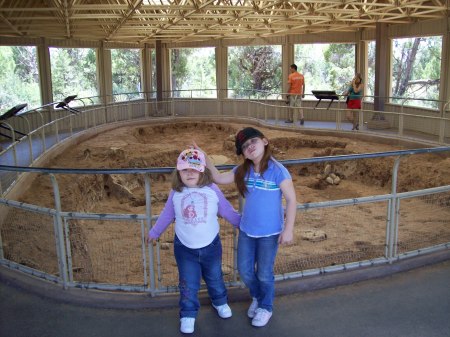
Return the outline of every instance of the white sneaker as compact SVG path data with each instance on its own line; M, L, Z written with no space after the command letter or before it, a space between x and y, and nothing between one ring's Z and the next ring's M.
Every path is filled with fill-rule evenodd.
M254 318L255 316L255 312L258 307L258 302L256 298L253 298L252 302L248 309L247 314L249 318Z
M219 306L215 306L213 303L213 307L217 310L218 315L222 318L228 318L232 316L232 312L231 309L228 304L224 304Z
M180 319L180 331L183 333L192 333L194 332L195 318L191 317L184 317Z
M255 315L252 321L252 325L256 327L262 327L266 325L270 319L272 315L272 312L266 311L268 310L261 308L259 308L255 310Z

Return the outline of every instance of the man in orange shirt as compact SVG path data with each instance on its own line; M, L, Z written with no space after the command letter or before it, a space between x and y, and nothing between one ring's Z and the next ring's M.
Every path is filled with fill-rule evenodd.
M290 66L290 73L288 78L289 90L288 89L289 97L289 104L291 108L288 113L289 117L285 122L288 123L293 123L294 110L298 110L295 108L299 107L300 109L298 109L300 117L300 125L304 125L303 109L301 109L302 104L302 98L304 98L305 88L305 83L304 76L297 71L297 67L295 63Z

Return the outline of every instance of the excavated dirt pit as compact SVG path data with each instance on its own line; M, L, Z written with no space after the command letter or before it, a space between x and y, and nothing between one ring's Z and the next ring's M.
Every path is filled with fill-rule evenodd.
M173 167L179 153L195 140L213 159L216 164L238 164L242 159L235 155L234 134L245 125L207 122L182 122L171 124L150 124L137 127L125 126L99 134L68 149L44 166L70 168L128 168ZM277 260L276 273L283 273L383 256L385 248L386 202L298 212L295 230L295 244L280 248ZM69 224L74 280L99 282L142 284L141 229L137 223L84 220L70 220ZM383 158L289 166L297 194L298 204L388 194L391 189L391 174L395 158ZM144 180L141 175L57 175L63 211L100 213L145 214ZM14 261L57 275L57 268L52 219L46 216L37 216L22 211L9 214L2 228L5 256ZM359 139L333 136L306 135L298 131L283 130L258 127L269 138L275 158L281 160L400 150L406 147L364 141ZM408 250L423 246L450 241L450 196L416 198L402 202L399 241L399 250ZM398 192L405 192L450 184L450 157L445 155L424 154L402 159L398 179ZM19 201L55 209L51 183L48 176L36 175L36 179L23 194ZM176 268L172 250L173 231L172 225L160 240L162 284L176 286ZM170 192L170 178L168 174L151 175L152 213L159 214ZM232 269L232 246L233 232L230 225L224 225L221 232L224 249L224 273L229 279ZM238 195L233 185L219 186L230 201L238 208Z

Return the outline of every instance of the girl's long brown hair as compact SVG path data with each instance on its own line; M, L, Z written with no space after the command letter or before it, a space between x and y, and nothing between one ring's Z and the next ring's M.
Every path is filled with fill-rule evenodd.
M248 192L245 182L245 177L249 175L251 166L254 165L252 161L248 159L244 159L243 163L237 167L235 174L235 183L238 190L241 196L245 198L245 193ZM265 147L265 151L260 163L260 171L261 177L267 169L269 160L272 156L272 152L269 143Z

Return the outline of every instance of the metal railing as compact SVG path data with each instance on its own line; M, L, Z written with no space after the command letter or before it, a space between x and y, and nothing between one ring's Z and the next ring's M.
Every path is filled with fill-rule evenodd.
M31 131L22 139L9 145L1 154L0 177L2 196L0 203L1 236L0 241L0 264L59 283L66 287L76 287L149 292L154 295L177 290L176 269L170 248L174 230L168 230L154 247L145 247L144 240L147 231L157 218L152 209L151 177L171 172L173 168L89 170L37 168L31 166L52 148L69 138L122 122L135 120L160 119L166 122L181 120L192 112L179 113L175 101L163 102L136 102L88 109L77 115L62 116ZM323 157L282 161L287 166L368 160L389 157L396 158L392 168L392 186L389 194L315 203L299 204L296 226L308 228L314 226L327 234L327 239L319 242L307 241L295 244L296 254L287 249L281 251L277 258L276 268L277 280L391 262L413 255L450 248L450 185L401 193L397 191L398 170L401 158L433 153L448 153L450 146L344 156ZM146 214L121 214L62 211L57 177L68 174L80 177L92 177L116 175L138 175L143 183ZM42 207L13 200L7 197L33 174L50 178L54 200L54 207ZM227 284L233 286L239 283L235 261L236 234L222 221L221 232L224 248L223 268ZM283 106L247 101L247 119L267 125L274 125L276 120L266 116ZM421 220L408 218L408 209L423 209L430 232L422 233L413 222ZM369 235L359 224L369 221L374 230ZM224 117L235 117L233 112L206 117L220 119ZM114 240L125 240L125 245L119 244ZM353 241L347 240L349 231ZM341 233L335 228L346 229ZM229 169L228 165L219 169Z
M151 175L167 173L174 168L89 170L81 169L51 169L27 167L13 167L1 165L0 170L31 174L36 173L43 174L50 179L53 187L54 208L46 208L6 199L0 199L2 214L1 264L59 283L64 287L76 287L132 291L147 291L153 294L176 291L176 272L171 251L165 248L171 244L172 230L168 230L154 247L145 247L144 240L149 228L158 217L151 212ZM450 248L449 204L450 196L450 185L416 191L397 193L398 166L402 157L423 154L449 152L450 147L441 147L380 153L324 157L282 161L287 166L392 157L396 158L392 171L392 188L389 194L323 202L301 204L297 207L299 214L296 226L305 226L309 221L329 234L327 240L334 241L340 246L323 250L318 243L312 245L306 259L299 252L297 257L280 254L276 264L277 280L391 262L416 254ZM121 214L62 211L58 182L56 177L63 174L78 175L142 175L144 182L146 214ZM238 280L235 262L235 232L230 234L230 226L222 221L221 237L224 242L224 268L228 286L236 285ZM431 233L417 237L399 225L407 226L410 220L400 205L400 200L407 200L412 204L404 207L423 208L428 210L427 225ZM371 214L371 226L378 228L369 235L355 225L369 221L366 213ZM355 231L347 241L348 233L331 233L350 225L350 231ZM112 238L117 237L117 233L122 233L119 240L124 240L126 244L118 244ZM407 238L401 240L402 230ZM436 233L441 233L439 238L434 237ZM44 263L40 254L45 255ZM221 166L221 170L231 166Z

